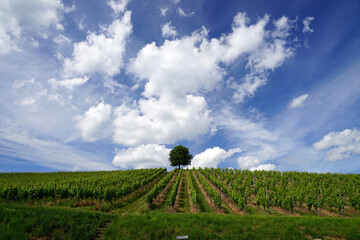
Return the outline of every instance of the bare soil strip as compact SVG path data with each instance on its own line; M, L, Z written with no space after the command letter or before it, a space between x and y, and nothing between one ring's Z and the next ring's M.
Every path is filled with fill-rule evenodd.
M153 203L154 205L158 205L157 206L162 204L165 200L167 196L168 192L173 184L178 173L176 174L173 175L173 176L170 180L166 187L162 190Z
M217 213L224 214L224 210L219 208L220 207L217 207L207 194L204 188L198 179L194 171L193 173L194 177L197 184L198 185L203 196L211 208Z
M196 213L197 211L197 210L194 205L192 201L192 198L189 185L189 181L192 181L189 178L189 171L186 171L186 175L187 187L187 193L189 197L188 197L190 208L190 213Z
M231 201L230 197L223 193L221 193L221 198L222 202L226 204L226 205L230 207L230 208L234 213L243 215L244 213ZM209 180L199 171L199 172L205 180L208 184L209 183L213 190L216 190L217 192L221 191Z

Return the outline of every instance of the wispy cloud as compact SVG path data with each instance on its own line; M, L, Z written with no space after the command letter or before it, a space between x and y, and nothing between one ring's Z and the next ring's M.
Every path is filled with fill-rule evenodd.
M303 106L305 101L308 97L310 95L306 94L303 94L305 95L302 95L298 97L293 99L288 106L289 109L292 109L297 108Z

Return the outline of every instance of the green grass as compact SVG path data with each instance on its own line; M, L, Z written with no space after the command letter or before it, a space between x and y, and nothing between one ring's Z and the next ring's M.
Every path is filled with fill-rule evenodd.
M113 216L107 214L60 207L23 206L14 204L0 204L0 239L14 239L18 240L25 239L36 239L40 237L48 237L52 239L94 239L97 230L104 222L113 219Z
M104 235L105 239L175 239L177 236L188 235L190 239L310 239L318 237L323 239L330 236L332 237L350 239L360 239L360 219L329 218L313 217L262 216L257 216L247 215L243 216L235 215L222 215L205 213L199 214L159 214L137 215L129 215L125 217L118 217L110 226Z

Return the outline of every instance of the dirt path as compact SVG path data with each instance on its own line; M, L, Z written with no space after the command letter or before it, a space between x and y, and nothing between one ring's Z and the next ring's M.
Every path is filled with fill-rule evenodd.
M221 193L221 198L222 202L226 204L234 213L243 215L244 213L231 201L230 197L223 193ZM220 192L220 190L209 180L199 171L199 173L212 188L212 189L218 191L216 192Z
M189 185L189 181L191 181L189 177L189 172L187 169L186 174L187 188L188 200L190 208L190 213L196 213L197 211L197 210L194 205L192 201L192 198Z
M193 173L194 177L196 182L199 187L203 197L204 197L210 207L217 213L224 214L224 210L219 208L220 207L217 207L207 194L204 188L198 179L194 171Z

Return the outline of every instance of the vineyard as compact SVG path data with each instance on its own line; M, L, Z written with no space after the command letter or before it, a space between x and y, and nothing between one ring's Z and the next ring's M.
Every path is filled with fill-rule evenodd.
M299 218L305 221L350 221L342 232L356 236L360 236L360 230L356 227L359 223L360 217L360 174L324 174L299 172L256 171L224 169L193 169L168 171L160 169L149 169L118 171L86 172L28 173L0 173L0 212L5 216L7 210L15 208L29 208L62 209L62 211L75 210L81 213L92 213L106 214L94 226L93 235L84 239L105 238L114 238L118 231L124 231L128 233L128 229L119 229L124 223L119 220L126 216L138 216L132 218L141 218L141 216L156 216L168 213L167 217L174 219L185 217L191 219L188 214L192 215L207 216L212 219L219 219L236 218L232 221L241 221L245 218L253 218L257 221L263 218L276 222L281 218L286 218L289 224L293 222L293 226L299 223ZM316 237L312 234L323 234L330 237L334 229L329 228L327 233L317 233L314 229L300 233ZM6 217L0 217L0 226L9 221ZM216 238L220 237L211 230L208 234ZM131 233L141 238L138 234L148 234L140 231ZM344 237L341 232L334 235ZM153 238L159 235L144 237ZM38 233L40 238L44 233ZM118 219L112 220L115 215ZM24 234L29 237L29 232ZM177 233L171 232L172 236Z

